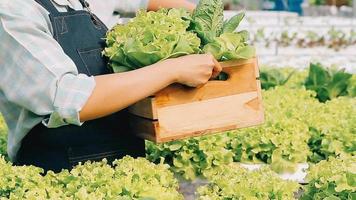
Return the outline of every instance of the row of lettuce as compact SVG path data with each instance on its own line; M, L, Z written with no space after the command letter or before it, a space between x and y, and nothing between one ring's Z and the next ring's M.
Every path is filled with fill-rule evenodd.
M95 200L105 199L134 200L180 200L185 198L179 192L179 185L168 165L162 163L154 164L143 158L134 159L130 157L125 157L109 166L105 160L100 162L80 164L70 171L66 170L56 174L51 171L44 175L42 169L31 166L13 166L0 157L0 199L5 200L9 199L16 200L58 199ZM327 161L325 160L309 168L308 177L309 184L302 186L295 182L280 179L275 172L266 167L251 172L234 163L217 167L204 171L204 175L210 182L206 185L200 186L197 190L197 199L202 200L251 199L263 199L290 200L294 199L311 200L322 200L326 199L339 200L353 200L356 196L356 187L355 182L356 176L355 157L349 158L331 158ZM299 191L303 191L302 196Z
M178 184L173 174L193 180L197 177L205 177L210 183L199 188L197 192L198 198L203 200L214 199L291 199L298 198L295 194L301 186L294 182L281 180L275 172L293 172L297 164L308 162L312 165L317 164L309 169L308 178L309 184L303 187L304 193L301 199L356 199L356 159L355 155L356 147L356 99L349 95L333 98L323 103L317 97L318 92L306 89L305 85L309 77L307 71L295 72L290 69L280 69L276 70L261 70L271 76L277 73L282 77L287 77L288 81L281 81L263 91L263 95L266 118L265 124L261 126L212 135L194 138L157 145L146 141L147 159L134 159L127 157L116 162L114 166L107 165L105 161L97 163L88 163L78 166L71 171L64 171L58 174L50 173L43 176L42 170L34 167L19 167L13 166L3 158L0 162L0 199L136 199L184 199L178 191ZM0 154L6 155L6 129L4 121L0 118ZM270 166L251 172L238 166L237 162L248 163L266 163ZM263 86L271 85L264 81Z
M155 163L163 161L172 166L173 171L188 179L194 179L204 173L204 171L213 167L228 164L234 162L270 164L273 170L277 172L293 172L298 163L317 163L330 157L347 156L354 156L356 151L356 100L351 91L350 86L355 87L353 76L342 80L340 73L346 73L341 71L331 75L330 84L327 78L317 74L312 64L309 75L307 71L296 72L290 69L277 70L280 76L288 77L288 81L281 81L275 84L273 80L267 81L261 79L264 88L269 88L263 91L263 98L266 122L261 126L231 131L219 134L171 142L158 145L147 141L147 158ZM272 74L266 76L274 76L276 69L274 69ZM272 83L276 85L273 87L266 87Z

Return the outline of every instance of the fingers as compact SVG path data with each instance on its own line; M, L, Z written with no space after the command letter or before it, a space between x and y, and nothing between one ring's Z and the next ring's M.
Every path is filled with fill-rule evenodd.
M212 77L215 78L221 73L222 69L222 67L218 61L214 58L213 59L214 65Z

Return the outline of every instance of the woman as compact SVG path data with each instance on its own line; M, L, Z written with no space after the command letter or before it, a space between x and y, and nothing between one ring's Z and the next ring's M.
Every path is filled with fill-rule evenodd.
M107 62L101 55L104 45L103 39L108 28L97 16L90 12L90 5L84 0L0 0L0 7L0 109L9 127L8 150L9 156L16 165L34 165L48 170L59 171L63 169L68 169L80 162L91 160L100 160L106 157L109 161L128 155L136 157L145 155L144 140L137 138L131 132L128 125L129 114L124 111L126 107L146 97L175 82L194 87L204 84L213 76L217 75L221 71L221 67L211 55L192 55L179 58L166 60L135 71L118 74L112 74L107 67ZM186 1L142 0L137 2L132 8L146 7L150 10L155 10L161 7L184 7L192 10L195 6ZM110 16L114 8L131 5L136 1L111 0L103 3L99 0L90 1L97 5L102 4L101 13L106 10ZM94 13L101 10L93 7ZM104 19L106 15L100 15Z

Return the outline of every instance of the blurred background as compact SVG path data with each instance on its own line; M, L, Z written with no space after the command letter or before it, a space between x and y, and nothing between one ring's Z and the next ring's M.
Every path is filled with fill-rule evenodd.
M251 42L256 46L258 56L261 65L277 67L284 67L303 68L308 67L310 62L320 62L327 66L336 66L344 68L350 72L355 73L356 69L356 1L350 0L225 0L225 18L227 19L239 12L246 11L246 18L240 25L239 30L246 30L250 31ZM198 0L192 0L193 2L198 3Z

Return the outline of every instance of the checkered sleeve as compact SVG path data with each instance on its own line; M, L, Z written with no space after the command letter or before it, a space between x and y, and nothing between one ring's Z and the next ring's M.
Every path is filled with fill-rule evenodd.
M95 82L94 78L83 74L79 74L74 63L63 51L61 47L53 38L48 27L40 13L33 7L29 7L27 3L20 7L11 7L11 5L2 5L3 10L0 14L0 72L1 76L0 83L0 87L8 100L34 113L39 116L43 116L43 122L47 127L52 128L70 124L81 125L79 117L79 113L82 108L91 94L95 86ZM20 9L27 9L26 11Z

